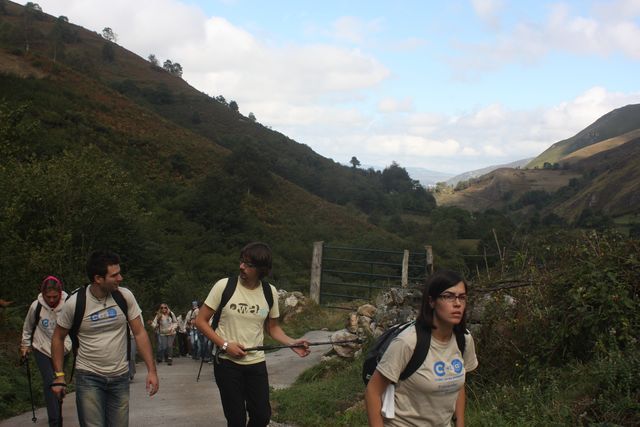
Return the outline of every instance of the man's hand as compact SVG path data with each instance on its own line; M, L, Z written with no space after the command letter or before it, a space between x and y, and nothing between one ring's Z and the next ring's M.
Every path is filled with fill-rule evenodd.
M296 345L301 344L302 346L291 347L291 349L301 357L305 357L309 355L310 353L308 340L304 339L299 339L292 342L291 345Z
M61 401L64 399L66 392L66 385L64 376L62 376L54 379L51 385L51 389L52 391L59 401ZM56 384L61 384L57 387Z
M146 380L146 389L150 397L154 395L158 392L159 388L159 380L156 372L152 371L153 372L148 372Z
M244 357L248 354L244 351L244 346L238 343L234 342L229 342L228 345L227 349L225 353L232 357L233 358L239 359Z

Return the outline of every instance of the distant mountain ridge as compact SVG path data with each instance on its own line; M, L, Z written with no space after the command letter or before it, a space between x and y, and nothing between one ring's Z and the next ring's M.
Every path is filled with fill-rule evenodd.
M451 178L446 181L447 184L453 186L457 185L458 182L476 178L501 168L518 168L523 167L534 158L528 158L526 159L519 160L505 164L489 166L484 168L466 172L462 174L457 175Z
M626 106L615 109L599 118L593 123L572 137L555 143L550 147L530 162L527 166L528 168L543 167L545 163L555 163L560 162L562 158L578 150L611 138L619 136L636 129L640 128L640 104L631 104Z
M614 218L631 214L640 214L640 127L640 104L632 104L614 110L602 116L592 124L572 137L555 143L521 169L501 168L478 177L470 178L469 184L456 191L436 194L438 204L462 207L468 210L503 209L518 210L525 214L535 212L544 215L553 214L572 222L594 215L606 215Z

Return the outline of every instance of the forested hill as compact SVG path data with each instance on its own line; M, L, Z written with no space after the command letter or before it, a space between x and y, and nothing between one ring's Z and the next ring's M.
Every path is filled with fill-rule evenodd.
M373 224L371 220L399 214L406 209L423 213L434 206L433 198L395 163L381 173L342 166L238 113L233 103L206 95L184 83L175 64L167 70L139 57L102 36L69 23L65 17L50 17L33 3L26 8L4 0L0 4L0 214L0 274L26 286L4 287L1 297L24 303L32 298L39 280L47 274L61 274L71 288L83 283L83 263L88 251L98 247L110 247L123 254L127 283L147 306L164 299L185 305L196 297L204 297L211 281L236 269L238 249L249 240L265 240L272 244L276 256L274 278L281 287L307 286L312 241L322 240L368 247L407 248L413 244Z

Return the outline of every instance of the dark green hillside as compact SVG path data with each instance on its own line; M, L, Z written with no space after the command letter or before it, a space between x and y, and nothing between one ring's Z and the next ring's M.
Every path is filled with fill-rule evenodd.
M95 33L59 20L41 12L29 23L33 33L28 51L52 59L54 46L58 46L57 61L114 89L147 109L152 110L171 121L235 152L243 153L247 150L255 150L260 153L260 160L268 170L331 202L343 205L351 204L369 214L400 214L403 208L427 212L435 206L435 200L415 181L404 187L389 186L380 172L361 170L343 166L314 152L309 148L238 113L237 107L231 100L232 94L210 96L190 86L178 76L172 74ZM26 51L24 37L19 37L25 26L25 9L9 2L9 15L1 16L3 29L0 33L0 43L14 52ZM56 42L56 26L73 35Z
M277 267L273 278L287 287L306 288L313 240L396 249L408 247L412 244L372 224L343 194L339 201L351 207L341 207L309 193L307 188L327 182L336 187L345 187L343 180L358 182L355 192L373 208L395 209L396 201L424 210L430 206L428 194L410 180L405 170L394 164L384 173L371 173L342 167L275 132L247 120L219 102L198 93L181 80L113 44L114 59L107 60L100 51L108 42L94 33L39 12L27 20L23 8L9 2L0 18L0 119L0 273L18 283L31 285L6 288L0 297L25 305L40 277L53 273L63 275L70 288L84 282L82 272L85 255L94 248L108 246L123 254L128 286L133 287L147 310L163 298L184 306L195 297L203 298L211 281L237 268L237 250L247 241L260 239L273 243ZM187 107L192 97L210 103L211 127L220 130L220 136L207 137L160 116L150 106L166 106L177 100ZM141 90L130 95L112 82L125 78L146 78ZM298 182L281 177L273 166L277 161L301 172ZM70 33L52 57L52 34L57 24ZM18 35L29 22L29 50ZM300 153L297 157L275 156L288 149ZM314 169L314 180L302 172ZM217 144L226 140L234 151ZM176 117L186 111L176 107ZM270 151L274 161L262 155Z
M543 167L545 163L560 163L562 158L577 150L640 128L640 104L633 104L613 110L601 117L592 124L572 137L554 144L548 149L538 156L527 165L528 168Z

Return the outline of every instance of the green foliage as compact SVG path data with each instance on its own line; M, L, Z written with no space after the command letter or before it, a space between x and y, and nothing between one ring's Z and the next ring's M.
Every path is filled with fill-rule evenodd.
M335 360L323 363L303 373L299 379L293 386L286 389L276 390L271 393L271 397L274 402L274 419L280 422L292 422L302 427L321 426L367 426L367 419L360 403L363 397L364 390L360 373L362 360L358 359L353 361Z

